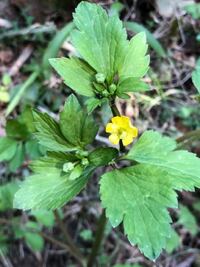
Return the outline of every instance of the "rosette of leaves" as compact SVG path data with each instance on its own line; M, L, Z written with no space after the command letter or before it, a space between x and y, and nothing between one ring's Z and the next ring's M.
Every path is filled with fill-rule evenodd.
M126 31L117 15L109 16L103 8L96 4L81 2L78 6L73 16L76 28L71 35L71 40L79 55L69 58L56 58L50 59L50 63L53 67L63 79L66 85L72 89L77 93L89 97L87 104L90 112L106 101L111 101L117 96L124 98L128 97L127 92L131 92L144 91L148 90L148 86L141 79L147 72L149 64L149 56L145 54L147 51L146 36L144 32L135 35L129 42Z

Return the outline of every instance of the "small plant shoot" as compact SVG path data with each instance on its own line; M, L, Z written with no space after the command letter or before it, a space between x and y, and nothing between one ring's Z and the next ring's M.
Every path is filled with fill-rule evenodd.
M72 91L71 95L67 98L57 120L46 113L37 110L33 110L34 133L39 145L46 148L45 156L31 162L30 167L33 173L22 182L14 197L14 207L18 209L35 211L40 210L54 210L60 208L80 193L88 183L92 183L93 174L100 166L103 174L99 178L99 193L103 210L104 211L113 228L123 224L124 233L132 245L137 247L148 259L155 261L163 250L167 248L167 241L174 236L174 231L171 226L172 221L168 208L178 209L177 191L194 191L195 187L200 189L200 160L195 154L179 148L175 140L152 129L143 132L139 125L135 125L131 117L125 116L119 112L116 106L116 98L128 99L131 93L144 93L150 89L143 79L149 68L150 58L147 52L148 48L145 32L141 32L128 39L126 30L117 14L109 15L104 8L96 4L85 2L81 2L77 7L73 16L74 27L70 39L77 52L72 57L50 58L49 61L54 70L62 77L63 81ZM101 124L95 120L94 111L106 105L112 112L109 121L103 126L107 144L91 149L94 142ZM6 136L0 149L7 147L9 154L0 154L4 158L14 155L17 145L15 141L10 142ZM197 74L198 68L192 77L198 88ZM79 95L84 96L85 106L80 100ZM26 237L30 244L30 236Z

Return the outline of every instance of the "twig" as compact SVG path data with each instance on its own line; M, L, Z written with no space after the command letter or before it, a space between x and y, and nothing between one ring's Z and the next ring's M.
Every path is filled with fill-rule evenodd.
M101 245L103 239L104 233L105 228L107 220L105 214L105 210L103 210L99 220L96 233L95 240L92 247L91 253L88 260L87 267L93 267L95 263L95 260Z
M85 264L83 260L83 256L76 246L75 245L71 237L68 233L66 227L63 222L57 210L55 210L54 213L56 220L62 232L66 242L68 246L68 248L73 256L76 258L81 265L81 266L85 266Z
M11 68L8 73L9 73L10 76L15 76L19 71L19 70L23 65L25 61L29 58L33 51L33 49L32 45L29 45L25 47L20 55L14 63L12 67Z
M191 140L197 139L195 140L200 140L200 129L196 129L198 130L191 131L176 139L177 142L179 143L188 142L188 140L193 139Z
M50 33L51 33L56 31L56 27L54 23L49 22L44 25L42 25L38 23L36 23L26 28L25 28L18 30L11 30L1 34L0 36L0 40L6 38L18 36L22 35L22 36L30 34Z
M67 251L69 251L79 262L82 265L80 266L84 266L84 265L81 260L81 263L80 261L81 257L80 260L78 257L78 260L76 254L75 256L74 253L75 252L72 252L68 244L66 244L56 239L49 235L48 235L41 231L39 232L35 229L27 227L26 229L31 232L37 233L46 240L52 243L53 244L58 246L66 250ZM4 218L0 218L0 224L10 225L15 224L19 225L19 222L13 222L8 220Z

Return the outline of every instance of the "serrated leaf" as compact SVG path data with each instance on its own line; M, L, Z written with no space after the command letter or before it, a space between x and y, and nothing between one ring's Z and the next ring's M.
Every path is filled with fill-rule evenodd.
M65 137L69 142L75 146L77 146L81 147L85 145L90 144L94 139L97 133L98 129L98 127L96 126L94 121L91 116L84 112L75 96L71 95L72 96L69 96L66 102L63 110L60 114L60 119L59 124L62 132Z
M76 11L73 16L75 25L78 30L75 30L72 34L72 40L74 45L83 58L99 73L103 73L108 81L112 79L122 61L124 57L127 45L126 32L123 27L122 23L117 16L108 17L107 13L103 8L98 5L90 3L85 2L81 2L76 9Z
M14 207L18 209L28 210L31 209L35 210L42 209L53 210L61 207L70 200L81 191L81 190L85 185L92 170L85 171L83 175L75 180L71 181L68 174L64 173L60 170L55 168L53 172L49 172L49 168L46 168L46 173L35 174L30 176L22 183L20 188L15 195L14 202Z
M68 142L64 136L61 131L58 123L46 113L42 113L40 112L34 111L33 116L34 114L35 126L38 132L34 133L40 144L46 147L50 150L57 151L71 151L76 149L73 145Z
M149 62L150 60L149 56L146 56L147 49L148 47L146 43L146 36L144 32L141 32L136 35L130 40L128 50L126 51L126 55L124 59L122 67L119 70L119 76L125 78L131 77L135 77L140 78L144 76L148 70L149 66Z
M58 73L63 79L66 85L68 86L78 93L85 96L90 96L88 97L94 96L93 88L92 83L94 80L94 76L95 72L83 61L81 59L75 58L53 58L49 60L49 61L52 66Z
M180 178L174 183L174 187L176 184L176 189L194 190L194 185L199 186L200 170L200 159L194 154L184 150L176 150L176 142L170 138L162 136L160 133L153 131L145 131L137 143L133 146L129 152L124 158L132 160L142 163L147 163L153 166L158 166L160 169L165 170L173 176L179 176ZM185 183L184 185L181 183Z
M114 159L116 158L118 154L118 150L114 148L105 147L107 148L105 148L101 147L96 149L90 153L88 158L90 163L96 167L103 166L107 165L108 164Z
M129 92L143 92L148 90L149 88L149 86L144 82L139 79L141 78L132 77L130 77L125 79L121 81L120 81L117 87L117 95L120 95Z
M142 25L135 22L125 22L124 24L127 29L128 30L133 31L135 33L145 32L147 39L148 44L155 50L158 55L162 57L166 57L166 53L162 45L161 44L147 28Z
M192 81L197 90L198 90L198 91L200 95L200 58L199 58L196 63L196 65L195 69L192 73Z
M47 152L47 156L44 157L34 161L30 164L31 169L36 173L40 173L41 174L46 172L46 168L47 169L52 173L55 169L55 171L63 169L63 165L67 162L73 162L77 161L77 157L74 155L69 153L55 152Z
M188 175L186 177L184 173L171 173L157 166L153 166L149 164L140 164L135 166L109 172L103 175L99 185L101 185L100 189L102 204L106 209L106 213L113 227L117 226L123 221L125 232L127 234L129 241L133 244L137 244L140 250L150 259L156 259L159 255L161 251L166 245L166 239L170 237L171 233L170 223L171 219L167 210L168 207L177 208L177 196L175 190L189 189L192 190L195 186L200 187L200 174L199 177Z
M0 162L6 160L10 160L15 154L17 147L17 142L14 140L10 138L6 137L1 137L0 140Z

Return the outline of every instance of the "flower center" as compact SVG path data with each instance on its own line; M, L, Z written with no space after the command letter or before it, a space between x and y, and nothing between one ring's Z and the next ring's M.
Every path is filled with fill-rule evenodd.
M126 138L127 134L127 132L125 130L121 129L119 131L119 138L122 139Z

